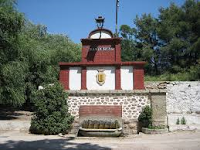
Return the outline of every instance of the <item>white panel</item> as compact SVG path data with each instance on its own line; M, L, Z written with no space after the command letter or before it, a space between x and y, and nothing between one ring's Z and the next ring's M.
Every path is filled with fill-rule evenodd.
M133 66L121 66L121 86L122 90L133 90Z
M69 89L72 90L80 90L81 88L81 67L70 67L69 70Z
M87 89L90 90L114 90L115 88L115 67L87 67ZM98 69L104 69L104 73L106 74L105 83L101 86L97 83L96 76L98 73Z
M111 36L108 32L102 31L101 32L101 39L107 38L111 38ZM99 39L100 37L100 31L97 32L90 36L92 37L89 38L94 39Z

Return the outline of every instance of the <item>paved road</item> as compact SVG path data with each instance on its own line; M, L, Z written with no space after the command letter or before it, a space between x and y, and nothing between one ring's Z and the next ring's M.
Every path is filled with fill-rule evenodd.
M75 138L71 136L63 137L57 136L59 135L54 136L32 135L31 134L15 132L4 132L0 133L0 150L200 150L200 131L190 131L170 133L159 135L148 135L142 134L129 137L121 138Z

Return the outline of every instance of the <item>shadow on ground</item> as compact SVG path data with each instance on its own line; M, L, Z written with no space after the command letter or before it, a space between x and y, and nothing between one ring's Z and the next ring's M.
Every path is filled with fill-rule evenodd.
M96 144L86 143L77 143L69 142L74 138L70 138L68 139L49 139L33 141L14 141L10 140L3 144L0 144L0 150L111 150L110 148L106 147L102 147Z
M7 106L0 105L0 120L30 120L32 115L32 112L28 110L28 111L24 109L20 108L16 108Z

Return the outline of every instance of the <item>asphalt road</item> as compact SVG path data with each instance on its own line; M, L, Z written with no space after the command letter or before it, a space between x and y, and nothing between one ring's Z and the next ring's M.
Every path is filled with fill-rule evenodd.
M16 131L0 132L0 150L200 150L200 131L192 131L176 132L164 134L154 135L149 135L141 134L127 137L113 138L87 138L79 137L81 138L76 138L70 135L63 137L57 135L53 136L33 135L26 133L20 133Z

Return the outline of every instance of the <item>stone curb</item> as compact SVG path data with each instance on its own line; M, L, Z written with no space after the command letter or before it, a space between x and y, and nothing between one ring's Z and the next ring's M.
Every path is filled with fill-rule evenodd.
M142 132L146 134L159 134L168 133L168 131L169 133L168 128L162 129L154 129L142 128Z
M70 96L80 96L91 95L95 96L110 95L116 95L123 96L130 95L139 94L137 95L144 94L146 95L151 94L162 94L160 93L165 94L166 92L166 90L162 89L152 89L148 90L100 90L102 91L94 90L72 90L66 91L69 95Z

